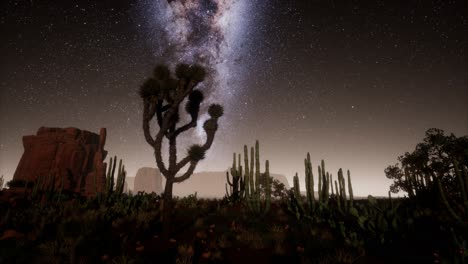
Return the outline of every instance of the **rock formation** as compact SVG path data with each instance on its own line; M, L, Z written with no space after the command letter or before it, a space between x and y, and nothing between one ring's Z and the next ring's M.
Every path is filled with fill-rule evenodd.
M162 193L163 188L162 181L162 176L159 171L159 170L155 168L143 167L138 170L136 176L134 180L134 184L133 193L135 194L139 192L144 192L149 193L154 192L158 194Z
M56 189L60 188L87 196L91 196L98 192L104 191L106 178L105 180L106 163L103 162L107 154L104 148L106 137L106 129L101 127L100 135L87 131L74 128L52 128L40 127L36 135L24 136L23 138L24 152L19 163L14 175L13 180L30 182L37 182L40 178L46 187L54 184Z

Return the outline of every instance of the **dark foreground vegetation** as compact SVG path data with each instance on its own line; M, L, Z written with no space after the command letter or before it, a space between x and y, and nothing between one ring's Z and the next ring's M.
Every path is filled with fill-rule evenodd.
M245 261L252 263L464 263L467 257L466 248L467 229L466 222L457 222L440 202L429 206L421 206L410 199L376 199L371 197L363 200L355 200L351 210L337 209L337 200L332 196L327 206L318 206L313 214L301 210L292 192L283 198L273 199L269 211L260 213L243 203L230 203L227 199L221 200L198 199L195 195L175 200L175 208L171 216L172 222L169 240L163 240L160 236L162 232L161 213L159 209L161 199L158 195L140 194L131 196L114 194L105 201L94 199L74 199L58 202L57 197L51 196L40 201L20 196L10 200L2 200L0 211L2 217L0 225L0 263L238 263Z

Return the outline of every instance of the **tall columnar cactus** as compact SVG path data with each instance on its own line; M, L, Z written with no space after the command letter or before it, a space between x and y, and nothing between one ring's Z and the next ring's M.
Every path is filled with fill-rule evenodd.
M318 166L318 200L320 204L322 201L322 173L321 166Z
M299 202L303 201L302 200L300 191L300 187L299 180L297 172L293 178L293 187L294 195Z
M312 166L310 158L310 153L307 153L307 158L304 160L305 164L306 187L306 189L307 201L309 205L309 207L312 211L315 210L315 205L314 184L314 178L312 170Z
M324 178L324 204L327 205L328 203L329 198L330 182L330 175L327 171L326 173L326 176Z
M340 203L341 198L338 187L337 183L336 179L334 183L335 185L336 199L338 208L341 212L341 201Z
M125 182L126 174L125 168L122 164L122 158L119 162L119 164L117 178L115 178L115 173L117 157L115 155L114 158L111 157L109 164L109 165L106 178L106 196L108 197L114 192L119 195L123 193L124 186Z
M0 177L0 190L2 190L4 186L4 177L2 174Z
M114 179L116 164L116 156L114 156L114 160L111 156L109 163L109 165L106 177L106 196L110 196L114 189L114 184L115 177Z
M226 188L226 195L229 200L232 201L236 202L242 199L244 195L245 188L244 179L242 174L241 157L239 153L238 160L238 164L237 166L236 159L236 153L234 153L233 156L233 164L231 169L230 170L230 171L232 179L231 181L229 177L229 172L226 172L226 176L227 182L225 186ZM228 185L230 186L228 189Z
M468 215L468 200L467 196L468 178L468 172L464 165L461 165L462 167L460 170L460 164L459 164L457 160L452 161L454 165L454 169L458 184L456 186L459 190L463 204L464 210L457 210L452 207L446 194L439 177L434 177L437 184L441 199L447 210L453 218L457 221L462 222Z
M122 159L120 159L119 163L119 167L118 172L116 186L115 190L118 195L122 194L124 190L126 174L125 166L123 165L122 164Z
M353 208L353 199L354 199L352 186L350 172L351 171L347 170L348 183L348 187L349 197L350 198L349 203L349 207L352 208Z
M460 169L460 165L456 159L453 160L455 174L457 179L458 179L458 184L460 191L462 200L466 211L468 212L468 174L466 169L462 164L462 169Z
M266 160L265 165L265 174L264 179L265 189L265 196L266 206L265 211L267 212L269 209L271 205L271 195L272 191L271 188L272 180L270 176L269 169L269 162L270 161Z
M348 182L349 201L348 202L346 191L346 182L343 175L343 170L340 168L337 174L337 180L333 181L333 175L325 170L325 163L323 159L318 167L318 178L319 182L318 189L318 202L319 208L327 208L330 196L330 193L336 198L337 204L341 211L341 208L349 210L353 207L353 193L350 172L347 170ZM310 160L310 154L307 152L307 157L304 161L305 167L306 184L307 196L307 201L310 209L314 210L315 203L314 192L314 180L312 172L312 166ZM297 173L294 179L294 193L297 193L297 189L299 185Z
M264 184L261 184L261 181L262 182L260 170L260 160L259 153L260 149L259 148L259 143L257 139L255 146L255 187L257 191L257 195L260 195L260 186Z
M323 165L321 166L322 172L322 203L325 205L329 204L328 203L328 189L327 174L325 171L325 162L323 159L321 163Z
M338 177L340 190L340 194L342 201L343 204L346 209L347 207L347 202L346 191L346 187L344 178L342 169L340 168L338 172Z
M249 164L248 153L248 149L246 145L244 145L244 170L245 168L244 176L244 180L245 196L249 196L251 193L249 189L250 185L251 187L250 180Z
M442 201L450 215L458 222L463 222L462 218L457 214L450 204L447 198L443 187L442 186L440 179L437 177L435 179L438 187L439 193L441 197Z
M268 159L265 163L265 173L263 177L261 176L260 169L260 163L259 144L257 139L255 147L255 153L253 146L251 149L251 165L248 169L248 159L244 159L246 166L246 172L249 172L249 180L245 179L246 184L245 189L249 189L248 193L246 192L245 200L249 209L254 213L264 215L269 211L271 202L271 183L269 169L269 163ZM245 145L244 149L244 153L248 153L246 152L247 147ZM265 192L262 194L262 186Z

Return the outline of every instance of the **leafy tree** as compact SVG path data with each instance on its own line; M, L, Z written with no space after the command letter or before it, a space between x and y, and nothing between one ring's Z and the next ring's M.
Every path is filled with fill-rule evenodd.
M437 179L447 188L448 192L456 196L462 195L462 189L458 187L457 174L455 170L456 167L460 170L466 170L468 167L468 136L457 137L453 134L448 135L444 135L444 131L440 129L432 128L426 131L424 139L422 143L417 144L415 149L412 153L407 152L403 155L398 157L399 163L387 167L385 170L386 177L394 181L389 190L394 193L401 191L407 192L410 197L418 196L424 193L430 193L437 188Z
M206 75L206 71L203 67L196 65L178 64L175 70L175 77L173 77L168 67L164 65L159 65L155 67L152 77L146 80L141 86L139 90L139 94L143 100L144 105L143 112L143 129L145 138L148 144L153 147L157 166L162 174L166 179L164 195L163 207L167 213L172 200L173 184L182 182L189 178L193 173L199 161L205 158L205 153L212 145L218 126L218 120L223 114L223 107L218 104L213 104L209 106L208 113L211 117L204 122L203 127L207 135L205 143L202 145L195 144L189 147L185 157L178 161L177 158L177 137L182 133L196 127L199 116L200 106L204 98L203 92L195 88L203 81ZM189 121L181 126L177 126L180 121L180 104L186 99L185 110L190 117ZM162 153L162 144L165 137L169 142L169 162L168 166L163 162ZM154 137L152 135L150 124L155 117L159 129ZM179 171L186 166L187 164L188 168L181 176L176 176Z

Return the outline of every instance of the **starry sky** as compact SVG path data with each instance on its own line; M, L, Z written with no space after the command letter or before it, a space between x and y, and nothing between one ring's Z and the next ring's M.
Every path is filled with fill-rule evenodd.
M355 195L385 195L390 184L383 172L386 166L396 163L399 155L413 150L428 128L436 127L459 136L468 135L468 1L380 1L252 0L184 0L94 1L88 0L62 1L28 0L20 1L6 0L0 2L0 173L11 179L23 151L21 136L35 134L39 127L76 127L98 133L100 127L107 127L108 133L106 148L110 154L122 158L131 177L139 167L155 166L153 152L144 139L142 131L142 103L136 91L158 62L173 66L180 62L199 63L208 68L211 75L199 88L205 92L206 103L221 103L226 108L214 144L196 171L226 170L232 162L232 152L242 151L244 144L253 145L256 139L260 140L261 158L270 160L270 171L283 174L292 182L292 177L297 171L304 180L303 158L310 151L314 167L325 158L327 169L335 175L338 168L351 169ZM198 128L185 136L179 149L183 153L189 144L204 142L203 130Z

